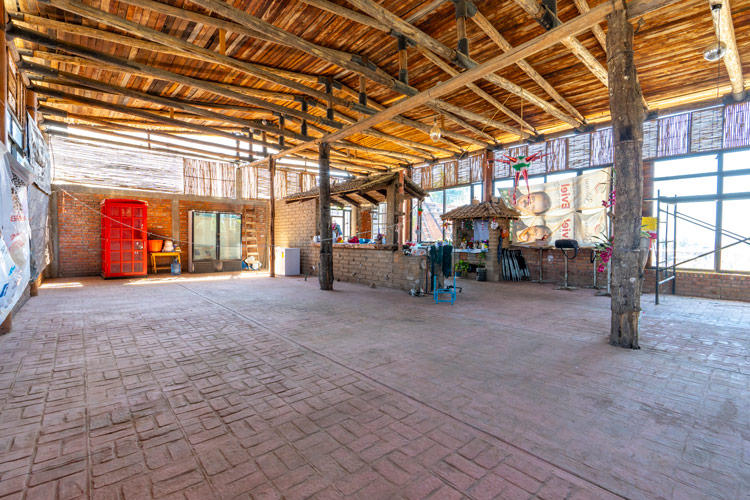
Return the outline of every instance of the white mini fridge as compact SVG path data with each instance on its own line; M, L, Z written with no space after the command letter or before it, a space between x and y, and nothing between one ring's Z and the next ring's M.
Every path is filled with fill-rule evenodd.
M287 276L300 275L300 248L283 248L277 247L275 250L275 263L274 270L276 275Z

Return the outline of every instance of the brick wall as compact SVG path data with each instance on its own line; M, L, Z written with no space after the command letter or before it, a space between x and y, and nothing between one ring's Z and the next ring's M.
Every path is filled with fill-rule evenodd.
M280 248L300 248L300 269L302 274L315 274L313 266L317 267L319 260L319 248L313 248L312 243L313 238L317 233L317 203L315 199L303 202L289 203L280 200L276 204L276 215L274 223L275 235L275 245Z
M58 217L58 238L59 246L58 255L54 256L58 264L59 277L100 275L101 269L101 218L98 213L100 202L108 198L131 198L125 195L116 196L107 194L87 193L73 193L77 201L63 193L59 193L57 205ZM266 245L266 205L249 205L195 201L188 199L179 199L179 240L187 241L187 213L191 210L222 211L244 213L247 209L255 213L256 223L261 226L258 232L261 236L260 244L264 249ZM147 215L147 223L148 231L169 239L174 238L172 231L172 198L147 197L140 194L131 197L148 202ZM187 245L180 243L183 271L187 265ZM267 265L267 260L262 257L263 264Z
M424 286L424 271L420 272L419 262L425 257L411 257L390 249L374 249L359 247L348 247L334 245L334 279L337 281L352 282L361 284L405 290L409 290L417 281Z

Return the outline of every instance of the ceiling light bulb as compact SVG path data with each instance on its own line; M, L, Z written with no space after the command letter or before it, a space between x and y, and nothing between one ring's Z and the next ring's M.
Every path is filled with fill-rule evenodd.
M441 138L442 135L440 127L439 127L437 122L437 118L436 117L433 127L431 128L429 133L430 137L433 142L438 142Z

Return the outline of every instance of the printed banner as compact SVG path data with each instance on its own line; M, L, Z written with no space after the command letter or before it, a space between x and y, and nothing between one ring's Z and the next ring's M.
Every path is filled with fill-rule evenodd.
M34 183L47 194L51 194L51 177L52 161L49 147L35 121L27 114L28 143L29 153L28 159L35 176Z
M0 205L0 245L0 321L4 320L21 297L30 278L30 229L28 215L28 187L20 177L12 175L9 154L4 153L0 162L0 200L4 200Z
M580 246L593 246L597 241L597 237L605 235L607 231L607 215L603 202L607 200L610 190L610 169L603 169L579 176L530 187L529 192L522 180L516 191L516 204L512 203L512 188L500 191L506 204L515 208L522 214L522 218L512 223L512 239L514 244L534 246L554 246L554 242L559 239L572 239L578 241Z

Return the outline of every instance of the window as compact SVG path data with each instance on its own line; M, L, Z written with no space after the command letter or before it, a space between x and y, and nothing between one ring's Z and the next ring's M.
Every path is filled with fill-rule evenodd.
M724 200L722 214L722 228L724 232L721 239L721 246L724 247L730 245L750 236L750 222L747 215L750 211L750 199L725 201ZM742 243L738 243L721 251L721 269L727 271L746 271L750 270L750 241Z
M697 156L654 162L654 193L669 198L674 197L678 214L684 217L677 218L676 249L676 261L679 268L688 269L740 272L750 272L750 243L739 243L724 250L720 249L750 236L750 223L746 215L750 209L750 150ZM674 236L670 228L670 235L662 235L662 239L673 240ZM707 253L710 254L680 265L680 263ZM698 220L700 224L692 223L689 219Z
M421 231L421 241L437 241L443 239L442 219L440 218L444 211L444 200L445 198L443 190L430 192L428 197L424 201L422 205L423 209L422 218L420 227Z
M500 191L503 189L508 189L513 187L514 180L510 179L506 179L502 180L498 180L494 181L493 192L496 197L500 196Z
M381 203L375 208L374 206L371 213L372 217L372 239L375 239L378 234L386 235L387 217L387 203Z
M331 208L331 215L332 223L337 223L342 231L342 236L345 242L351 237L351 207L347 207L341 208Z
M476 183L471 186L472 191L471 196L471 201L476 200L481 203L484 199L483 187L482 183Z

